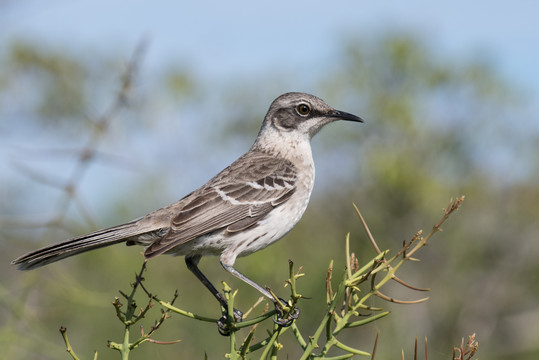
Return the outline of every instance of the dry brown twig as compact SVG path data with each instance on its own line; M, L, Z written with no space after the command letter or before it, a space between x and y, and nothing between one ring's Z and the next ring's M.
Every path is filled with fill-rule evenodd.
M463 337L459 348L455 347L453 353L453 360L470 360L474 356L477 351L478 347L478 343L475 339L476 334L475 333L468 337L466 344L465 345Z
M91 166L100 156L99 148L101 142L106 136L110 125L128 105L141 62L147 47L147 42L143 39L136 48L120 77L119 91L102 114L94 118L86 116L92 125L90 135L79 150L55 149L52 153L68 152L75 153L76 159L71 171L67 176L67 180L36 170L25 164L13 161L13 165L20 173L39 184L56 188L61 191L56 210L50 218L43 221L28 223L27 218L23 222L26 227L66 227L65 219L72 203L90 226L95 227L93 218L79 192L79 187ZM19 224L18 220L9 220L9 223ZM40 149L40 154L48 151L45 149Z

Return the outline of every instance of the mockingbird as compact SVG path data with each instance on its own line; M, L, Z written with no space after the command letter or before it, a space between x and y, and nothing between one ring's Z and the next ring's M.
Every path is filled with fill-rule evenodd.
M184 255L187 267L210 291L226 310L228 303L197 267L202 255L220 255L220 263L228 272L250 285L275 303L277 311L276 323L287 327L299 314L299 310L294 309L287 319L283 319L278 303L268 290L248 278L233 267L237 256L245 256L264 248L280 239L292 229L301 218L309 201L314 182L315 172L310 143L311 138L325 125L337 120L362 121L359 117L332 108L319 98L308 94L293 92L280 95L270 106L257 137L250 150L198 189L176 202L131 222L98 231L39 249L19 257L12 262L22 270L30 270L79 253L123 242L129 245L145 245L144 258L150 259L164 253L175 255ZM221 318L219 326L220 333L227 334ZM236 320L241 321L242 313L235 309Z

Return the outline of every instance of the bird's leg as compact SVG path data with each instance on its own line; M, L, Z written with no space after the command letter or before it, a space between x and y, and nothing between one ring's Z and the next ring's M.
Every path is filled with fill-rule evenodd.
M226 309L228 305L226 300L224 297L213 285L200 270L198 267L198 264L201 258L200 256L195 256L191 257L185 257L185 261L188 269L201 281L214 296L218 300L222 306Z
M218 300L225 312L227 311L228 307L228 303L224 297L213 285L207 278L200 270L197 266L202 256L186 256L185 260L187 267L207 288L214 296ZM230 336L230 329L228 329L226 322L226 312L218 321L217 323L220 334L226 336ZM236 322L241 322L243 317L243 313L241 311L234 308L234 317Z
M293 321L299 317L299 308L295 307L291 310L286 318L284 316L284 312L281 303L286 304L289 303L280 297L278 302L273 295L269 291L258 284L241 273L237 270L231 265L225 264L221 259L221 264L227 271L233 275L251 286L257 290L262 294L274 302L274 304L277 316L274 322L278 325L283 327L287 327L291 325Z

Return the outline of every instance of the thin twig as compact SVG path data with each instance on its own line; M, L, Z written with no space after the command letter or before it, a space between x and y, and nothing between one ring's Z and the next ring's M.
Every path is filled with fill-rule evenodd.
M63 326L61 326L59 330L63 338L64 342L66 346L66 350L74 360L79 360L78 356L75 353L68 339L67 334L67 328Z

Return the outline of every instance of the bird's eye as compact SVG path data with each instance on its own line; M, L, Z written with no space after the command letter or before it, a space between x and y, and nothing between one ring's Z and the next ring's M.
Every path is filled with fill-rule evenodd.
M309 106L305 104L300 104L299 106L298 104L297 110L300 115L307 115L309 114L311 110Z

